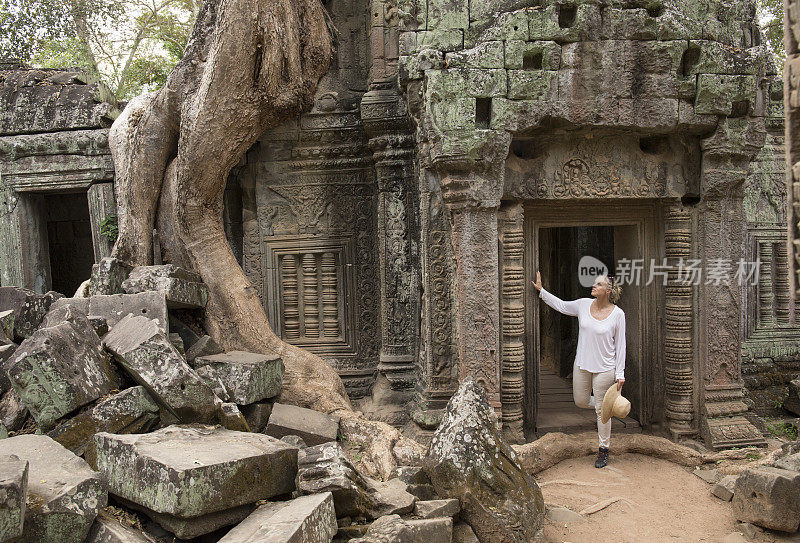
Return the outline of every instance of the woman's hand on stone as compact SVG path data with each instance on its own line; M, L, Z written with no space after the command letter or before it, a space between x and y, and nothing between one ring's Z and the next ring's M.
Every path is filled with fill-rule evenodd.
M542 287L542 284L540 272L537 269L536 280L537 281L531 281L532 285L538 290L536 291L541 291Z

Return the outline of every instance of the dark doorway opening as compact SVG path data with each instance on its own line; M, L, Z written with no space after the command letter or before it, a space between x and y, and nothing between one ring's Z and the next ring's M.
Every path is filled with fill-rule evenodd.
M619 275L616 264L623 258L632 259L641 255L637 225L581 225L545 227L538 228L538 268L541 272L544 287L564 301L591 297L591 287L580 284L579 265L582 258L589 256L602 262L610 275ZM538 300L540 313L538 324L539 347L536 422L535 426L537 435L552 431L573 431L588 430L597 426L594 410L578 408L574 402L572 390L572 377L579 327L578 318L559 313ZM613 430L639 430L637 415L640 403L638 350L640 341L637 324L639 317L639 286L628 284L618 305L626 312L627 327L626 340L627 345L625 394L634 405L629 417L622 421L614 420Z
M94 256L88 202L86 192L65 194L45 194L44 199L52 289L67 296L72 296L83 281L89 278L94 260Z

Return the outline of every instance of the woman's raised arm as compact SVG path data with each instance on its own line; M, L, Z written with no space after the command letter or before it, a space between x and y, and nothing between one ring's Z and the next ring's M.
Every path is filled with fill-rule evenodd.
M566 301L562 300L542 287L539 292L541 299L548 305L557 311L563 314L573 316L577 316L579 312L581 300Z

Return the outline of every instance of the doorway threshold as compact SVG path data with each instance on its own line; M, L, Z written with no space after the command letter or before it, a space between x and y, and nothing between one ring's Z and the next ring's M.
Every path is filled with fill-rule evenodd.
M540 437L547 433L554 432L575 433L597 429L596 416L593 409L581 409L573 405L572 408L540 409L537 414L536 436ZM628 433L641 433L641 427L638 421L630 417L619 419L612 417L612 436L615 432Z

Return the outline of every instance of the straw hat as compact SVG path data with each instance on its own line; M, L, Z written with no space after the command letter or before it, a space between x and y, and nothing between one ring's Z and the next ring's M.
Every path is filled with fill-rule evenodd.
M615 381L609 388L604 396L601 406L601 419L602 423L606 423L613 415L620 419L625 418L629 413L631 408L631 404L629 400L622 396Z

